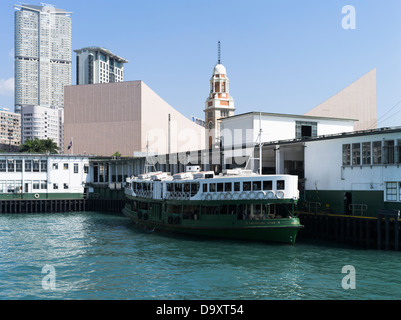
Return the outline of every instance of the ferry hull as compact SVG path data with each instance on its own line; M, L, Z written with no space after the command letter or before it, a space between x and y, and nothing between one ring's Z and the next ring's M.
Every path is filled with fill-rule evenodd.
M303 227L300 223L298 218L275 219L259 221L248 220L242 221L232 221L230 226L224 226L225 223L198 220L180 224L175 224L162 221L139 219L136 213L124 207L123 211L124 215L130 218L137 225L150 230L172 232L184 234L216 238L234 239L260 241L283 243L294 245L299 231Z

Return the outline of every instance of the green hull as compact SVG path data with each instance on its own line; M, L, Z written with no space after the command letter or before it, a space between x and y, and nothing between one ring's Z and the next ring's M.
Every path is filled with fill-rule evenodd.
M291 217L291 218L255 220L239 220L236 214L198 215L190 218L186 217L184 213L174 214L160 211L162 207L162 203L152 203L149 210L141 210L133 211L129 203L123 210L124 215L132 219L137 225L150 230L172 232L200 236L233 239L264 241L285 243L293 245L295 243L298 232L303 227L298 218Z

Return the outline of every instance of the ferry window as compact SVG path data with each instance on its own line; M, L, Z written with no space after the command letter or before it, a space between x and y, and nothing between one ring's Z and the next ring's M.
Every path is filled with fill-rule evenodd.
M22 160L16 160L16 172L22 172Z
M342 146L343 158L343 165L350 165L350 144L345 144Z
M203 192L207 192L207 184L203 184Z
M41 160L40 162L41 172L47 172L47 161L45 160Z
M41 187L40 185L41 189L47 189L47 181L41 181Z
M254 181L253 184L253 191L257 191L261 190L261 181Z
M283 180L278 180L277 183L277 190L284 190L285 188L285 181Z
M217 192L222 192L223 190L223 183L217 183Z
M216 190L216 184L215 183L211 183L209 186L209 192L215 192Z
M192 183L191 186L191 195L195 195L199 190L199 184L197 183Z
M232 184L230 183L225 183L225 191L228 192L232 191Z
M168 183L167 183L166 187L168 192L171 192L172 190L172 184Z
M174 187L174 191L179 192L183 191L182 190L182 185L180 184L175 184Z
M234 182L234 191L240 191L240 182Z
M189 183L185 183L184 186L184 192L187 192L185 193L190 192L190 184Z
M209 179L214 177L213 174L205 174L205 179Z
M57 183L53 183L53 189L56 190L58 189L58 184Z
M32 161L30 160L25 160L25 172L32 172ZM1 161L0 163L0 172L1 170Z
M243 182L243 191L251 191L251 182Z
M355 143L353 144L352 145L352 165L360 165L361 163L361 156L360 143Z
M273 189L272 185L272 181L263 181L263 190L271 190Z
M148 208L148 203L146 202L140 202L140 209L142 209L147 210Z
M63 166L64 170L68 170L68 163L64 163Z
M219 214L219 208L217 207L212 206L208 206L206 207L202 207L202 214L211 215L215 215Z
M370 165L371 163L371 142L365 142L363 143L362 144L362 164L365 165Z
M181 208L183 208L179 205L171 205L170 207L170 211L168 212L173 213L181 213Z
M52 166L53 171L54 170L58 170L58 163L53 163Z
M372 148L373 164L381 164L382 160L382 148L381 141L376 141L372 143Z
M84 168L82 169L84 169L84 173L89 173L89 165L88 164L84 164Z
M76 163L74 163L74 173L78 173L78 164Z
M33 181L33 189L36 190L40 188L40 182L38 181Z
M68 183L64 183L64 189L68 189L69 187Z

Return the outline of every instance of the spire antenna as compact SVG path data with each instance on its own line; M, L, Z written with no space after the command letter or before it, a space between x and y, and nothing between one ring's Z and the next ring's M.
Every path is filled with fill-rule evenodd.
M218 64L221 64L221 43L222 42L218 41Z

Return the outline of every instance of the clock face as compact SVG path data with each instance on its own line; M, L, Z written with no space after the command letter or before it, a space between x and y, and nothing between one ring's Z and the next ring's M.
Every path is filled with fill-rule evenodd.
M211 120L208 124L208 128L211 129L213 128L213 123Z

